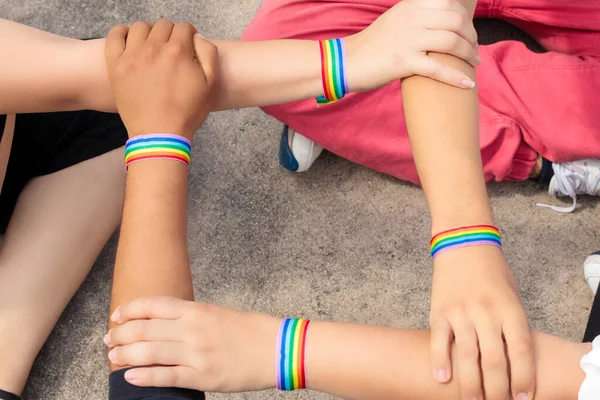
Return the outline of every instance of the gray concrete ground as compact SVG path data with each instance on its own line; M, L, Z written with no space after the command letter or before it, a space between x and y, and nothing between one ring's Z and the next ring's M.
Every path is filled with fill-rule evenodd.
M280 124L255 109L214 114L196 137L191 175L189 241L197 300L278 315L417 328L427 328L431 263L427 253L429 222L425 201L420 189L330 155L323 156L307 174L294 175L281 170L276 159ZM600 218L593 200L583 200L579 212L564 216L535 206L535 202L551 202L545 191L530 183L502 183L489 186L496 216L503 231L507 256L518 277L520 288L533 327L577 341L582 337L592 295L582 279L582 263L587 254L600 248L598 233ZM25 399L93 400L106 398L107 370L102 336L105 331L116 239L106 247L85 283L69 306L37 360L25 393ZM259 5L261 0L234 1L208 0L95 1L91 0L0 0L0 16L72 37L104 36L113 24L131 22L138 19L154 20L162 17L193 22L206 37L237 39ZM329 397L312 393L269 393L214 396L210 399L324 399ZM487 38L501 33L515 35L492 23L487 29Z

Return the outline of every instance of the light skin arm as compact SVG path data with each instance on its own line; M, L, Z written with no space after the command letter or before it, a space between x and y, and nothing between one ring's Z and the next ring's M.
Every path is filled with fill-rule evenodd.
M267 315L243 312L212 305L156 297L135 300L121 307L117 326L104 339L113 349L111 353L118 364L141 366L128 372L125 377L130 383L140 386L177 386L215 392L234 392L269 389L275 387L276 344L280 320ZM462 398L458 380L441 386L431 378L429 363L430 332L374 326L320 322L315 321L310 326L307 337L306 364L308 388L350 400L370 399L375 400L458 400ZM575 400L584 375L578 364L582 356L591 350L591 344L579 344L538 332L533 332L533 340L536 350L536 371L539 384L536 400ZM170 367L143 367L157 364L170 365Z
M116 110L104 59L105 39L82 41L62 37L9 21L0 19L0 48L3 56L0 61L0 113L14 113L92 109L111 112ZM425 55L425 51L432 50L447 52L475 63L476 52L473 41L464 39L474 37L473 24L456 21L445 22L445 16L457 13L457 3L440 0L426 0L427 9L410 2L400 3L389 11L373 26L360 33L347 38L350 88L354 91L370 90L418 72L460 86L465 75L461 72L439 64ZM284 40L257 42L224 41L213 40L219 51L221 86L213 104L213 110L222 110L282 103L316 97L323 94L319 50L315 41L297 40ZM455 43L439 40L448 36L458 38ZM423 37L418 42L414 37ZM9 98L10 102L1 100Z
M434 378L442 383L459 380L463 400L483 398L490 400L531 400L535 392L535 370L533 346L525 313L518 294L514 277L501 251L493 246L474 246L449 251L438 255L434 261L434 272L430 321L432 331L431 352L431 368ZM403 80L402 91L407 125L415 161L430 210L432 221L432 234L463 226L494 223L484 180L479 144L478 89L462 91L429 79L416 76ZM451 55L430 53L431 57L459 69L475 80L474 68ZM468 12L463 18L471 20L477 0L462 0ZM456 361L452 367L450 346L453 341L457 344ZM505 354L504 339L509 347Z

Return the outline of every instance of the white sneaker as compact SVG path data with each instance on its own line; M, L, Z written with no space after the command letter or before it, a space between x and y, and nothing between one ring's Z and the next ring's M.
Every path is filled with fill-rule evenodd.
M315 142L298 133L288 126L285 125L281 135L279 154L280 165L286 169L293 172L303 172L309 169L322 152L324 148Z
M600 250L588 256L584 263L584 273L585 279L595 295L597 292L600 282Z
M572 162L562 163L553 163L554 176L551 179L549 187L549 194L557 197L568 196L572 198L573 202L571 206L567 207L562 207L543 204L538 204L538 206L547 207L559 212L569 213L576 209L576 195L587 195L600 196L600 159L585 159Z

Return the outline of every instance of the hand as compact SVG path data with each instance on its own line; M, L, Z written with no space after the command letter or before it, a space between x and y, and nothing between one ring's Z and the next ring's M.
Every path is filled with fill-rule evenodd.
M477 35L468 11L456 0L403 0L383 14L370 26L363 31L347 39L349 86L352 91L365 91L383 86L393 81L416 75L422 75L457 87L472 88L474 84L471 79L462 72L441 63L427 56L427 52L446 53L462 59L474 66L478 65L481 61L477 53Z
M115 26L110 32L106 41L106 58L109 76L117 108L131 137L143 134L157 133L178 134L190 139L205 120L211 108L213 89L217 81L218 65L217 47L197 36L195 27L185 23L174 24L166 20L160 20L153 26L145 22L136 22L129 28L122 25Z
M107 333L104 343L113 348L109 354L110 361L117 366L153 366L144 368L136 368L126 372L125 377L128 382L137 386L176 387L215 392L234 392L264 390L275 387L276 346L280 320L271 316L237 311L221 307L165 297L154 297L135 300L118 308L111 318L118 326Z
M455 249L439 254L434 261L435 266L432 293L430 322L431 328L431 359L435 379L443 384L452 378L450 351L453 337L456 343L456 364L458 368L455 374L460 382L462 400L509 400L511 388L514 400L532 400L535 392L535 374L533 344L526 316L516 289L515 280L501 250L491 246L475 246Z

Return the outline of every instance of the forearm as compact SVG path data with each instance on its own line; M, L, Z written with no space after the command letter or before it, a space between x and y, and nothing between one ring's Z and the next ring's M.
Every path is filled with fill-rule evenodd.
M316 97L323 94L321 75L320 53L316 42L303 40L284 40L253 42L211 40L218 47L220 84L214 100L214 111L277 104ZM90 86L102 92L109 92L110 88L106 73L98 67L96 75L92 76L93 82ZM110 109L114 107L114 103L96 104L94 96L83 100L92 102L89 106ZM104 40L98 40L98 45L90 44L89 55L96 54ZM109 95L104 95L100 98L112 101Z
M112 112L116 111L106 68L104 52L105 39L85 41L66 38L6 20L0 20L0 47L4 55L0 59L0 94L0 113L13 113L63 111L79 109L93 109ZM321 67L319 49L315 41L285 40L257 42L224 41L214 40L219 52L221 85L214 103L216 110L231 109L275 104L310 98L322 95Z
M492 223L493 219L484 181L479 144L479 134L478 99L477 88L470 90L461 90L427 78L415 76L404 80L402 84L402 92L407 125L414 157L421 182L428 201L434 232L463 225ZM443 54L430 53L431 57L460 70L464 72L475 81L475 70L469 64L455 57ZM462 2L470 12L474 12L476 0L466 0Z
M140 297L151 296L171 296L186 300L193 300L193 290L186 243L187 166L168 160L152 160L131 164L128 172L125 204L115 267L111 303L111 313L121 304Z
M104 58L104 40L82 41L63 37L0 18L0 50L3 54L0 58L0 114L40 112L65 111L86 108L108 111L114 111L114 102L108 82Z
M326 392L345 399L396 399L417 400L422 399L457 400L461 398L458 383L456 379L445 385L441 385L433 380L429 360L429 331L414 331L363 325L338 324L314 322L310 328L307 341L307 381L310 389ZM534 331L537 378L539 383L536 400L575 400L584 376L579 366L580 357L591 350L591 346L574 343Z

